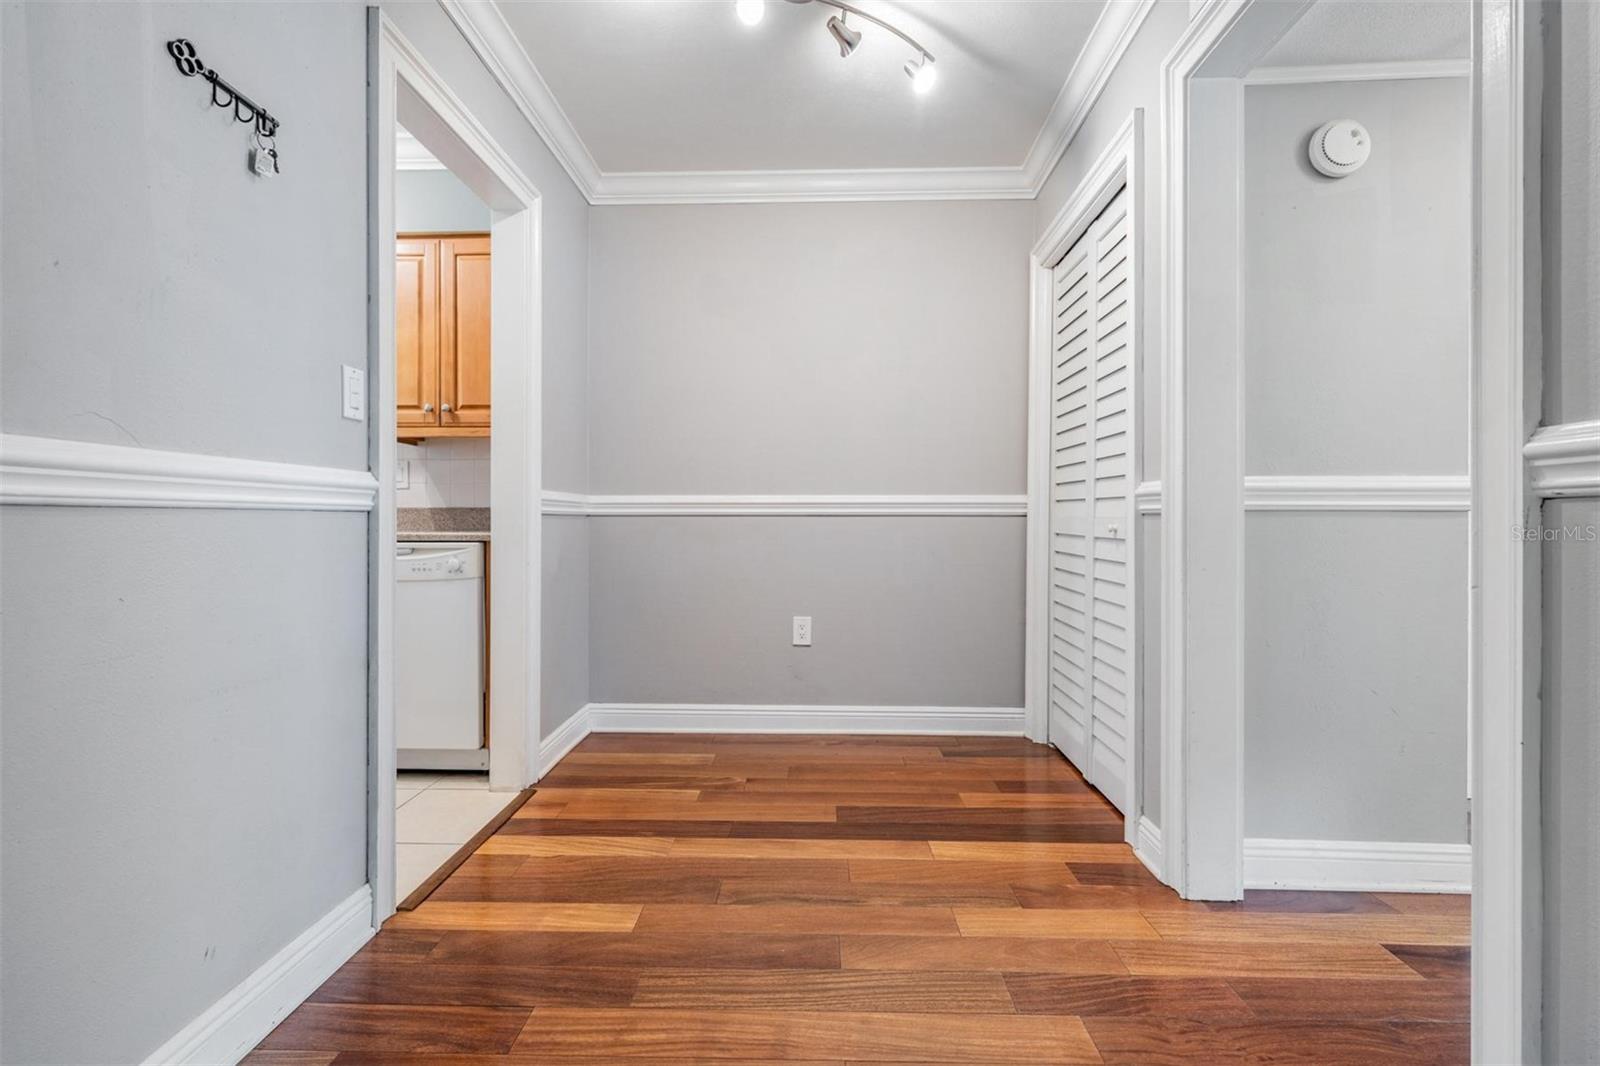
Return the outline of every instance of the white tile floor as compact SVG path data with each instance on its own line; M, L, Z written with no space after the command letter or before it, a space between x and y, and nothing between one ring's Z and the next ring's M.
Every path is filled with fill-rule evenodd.
M512 800L509 794L488 791L487 774L400 771L397 776L396 801L396 901L406 897Z

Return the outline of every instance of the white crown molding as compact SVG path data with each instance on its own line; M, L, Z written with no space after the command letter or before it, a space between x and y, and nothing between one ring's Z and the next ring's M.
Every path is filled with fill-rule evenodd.
M1108 0L1021 166L761 171L647 172L603 172L494 0L438 0L492 74L549 147L589 204L612 205L1021 199L1034 199L1082 124L1136 33L1154 6L1154 0Z
M368 471L294 464L10 434L0 435L0 505L368 511L375 505L378 482Z
M1244 842L1245 888L1259 889L1463 893L1470 892L1472 876L1471 845L1464 844L1265 839L1248 837Z
M149 1056L146 1065L236 1063L373 936L371 886L364 885L296 938Z
M548 515L627 516L943 516L982 517L1024 516L1028 509L1025 495L587 495L548 491L543 494L543 512Z
M1244 478L1244 508L1250 511L1468 511L1471 504L1471 485L1468 476L1322 476L1300 477L1252 476Z
M1306 66L1258 67L1245 77L1245 85L1274 85L1365 81L1463 78L1471 76L1472 64L1470 58L1456 59L1405 61Z
M631 703L591 703L586 709L589 727L593 732L766 733L829 734L978 735L1022 736L1024 728L1024 710L1019 707L956 707Z
M438 0L471 46L542 138L586 198L592 203L601 173L591 154L535 65L506 21L498 5L492 1Z
M1533 491L1542 498L1600 496L1600 420L1552 425L1539 428L1524 447L1524 457Z
M970 168L904 168L833 170L664 172L606 172L590 195L590 202L597 205L659 205L682 204L1032 199L1037 193L1023 167L978 167Z
M1032 196L1037 196L1051 172L1078 132L1135 36L1154 7L1154 0L1108 0L1096 22L1025 158L1022 169Z

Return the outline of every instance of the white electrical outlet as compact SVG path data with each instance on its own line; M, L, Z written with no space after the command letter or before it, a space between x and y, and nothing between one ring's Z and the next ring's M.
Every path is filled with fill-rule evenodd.
M793 646L802 647L809 647L812 643L812 620L810 616L793 616Z
M410 485L410 460L401 459L396 461L395 472L395 489L408 489Z

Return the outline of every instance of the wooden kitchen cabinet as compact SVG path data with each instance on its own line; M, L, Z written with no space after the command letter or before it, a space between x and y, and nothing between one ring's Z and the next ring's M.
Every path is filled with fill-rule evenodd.
M405 235L396 240L396 379L398 436L405 441L436 437L488 437L491 425L491 394L490 237L484 233L441 236Z

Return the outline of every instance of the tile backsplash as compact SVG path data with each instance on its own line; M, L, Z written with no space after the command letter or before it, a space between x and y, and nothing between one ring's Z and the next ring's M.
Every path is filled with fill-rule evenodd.
M396 487L396 503L398 507L490 507L490 440L486 438L440 439L414 444L398 444L397 459L407 464L409 471L409 487Z

